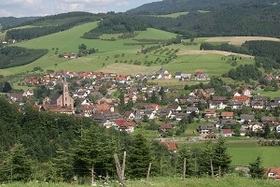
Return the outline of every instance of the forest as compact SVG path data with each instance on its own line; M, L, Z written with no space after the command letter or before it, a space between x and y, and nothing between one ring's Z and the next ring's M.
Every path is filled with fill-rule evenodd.
M257 66L251 65L244 65L246 66L241 65L236 68L229 71L227 76L235 80L244 80L248 82L250 79L257 80L262 77L262 72L257 68L263 68L266 72L270 72L271 70L280 68L280 56L278 51L280 50L280 43L272 41L263 41L247 41L239 47L240 46L231 45L226 43L218 44L202 43L200 47L201 50L218 50L244 54L255 56L255 65Z
M0 68L5 68L19 66L27 64L33 62L38 59L40 58L44 55L48 53L48 50L46 49L28 49L20 47L14 47L16 46L10 47L7 46L7 47L0 48Z
M19 41L23 40L27 40L31 39L62 31L67 30L73 27L81 24L98 20L102 14L94 14L82 12L69 12L71 13L67 13L56 15L43 17L38 19L29 21L24 23L19 26L23 26L30 25L34 27L32 27L17 29L12 29L7 31L6 36L6 40L11 39L15 39Z
M99 22L98 27L86 33L85 33L83 37L89 39L97 39L103 34L115 34L128 33L132 33L135 31L145 30L149 27L152 27L148 25L147 26L146 22L141 19L141 17L137 16L128 15L119 13L118 14L112 13L110 13L108 18L104 19Z
M152 163L151 176L172 176L183 173L181 169L185 157L188 166L186 172L186 176L192 176L201 177L218 174L223 175L232 172L230 166L231 160L230 156L227 152L227 147L224 139L219 139L217 143L208 142L200 148L195 148L191 149L184 146L179 148L178 153L168 151L165 145L159 144L157 140L149 141L139 134L132 135L112 129L107 129L96 124L89 118L79 117L72 115L61 114L49 112L39 112L37 108L28 104L21 108L17 105L9 103L5 98L1 97L0 100L0 130L1 134L0 155L0 182L25 181L35 180L49 182L71 182L75 175L79 183L86 183L91 175L91 168L94 168L95 176L111 177L111 179L117 179L113 154L117 153L120 157L125 150L127 152L126 179L137 179L145 177L149 163ZM211 160L212 167L208 164Z
M77 25L88 22L100 21L98 27L84 34L83 38L98 38L103 33L111 34L132 32L139 30L144 30L148 27L159 29L179 34L186 38L220 36L264 36L279 37L280 23L279 25L280 15L279 9L280 5L276 0L272 3L270 0L262 1L258 0L232 1L212 0L201 1L187 0L165 0L144 5L128 11L124 13L117 13L111 12L95 14L83 12L73 12L43 17L22 23L20 26L32 25L30 28L7 30L6 39L26 40L69 29ZM174 18L157 16L178 12L186 12L186 14Z

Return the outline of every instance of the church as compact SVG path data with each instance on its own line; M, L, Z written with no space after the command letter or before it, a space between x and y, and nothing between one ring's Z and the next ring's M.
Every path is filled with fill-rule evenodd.
M64 79L62 89L63 90L58 92L49 99L49 102L45 102L43 106L42 105L41 110L47 110L55 112L71 114L75 113L74 112L74 100L70 95L68 87L68 83L66 79L66 75L65 74Z

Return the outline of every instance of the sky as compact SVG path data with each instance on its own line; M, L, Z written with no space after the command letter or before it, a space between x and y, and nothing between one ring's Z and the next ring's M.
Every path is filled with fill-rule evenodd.
M68 12L77 11L82 11L96 13L107 12L111 11L118 12L124 12L130 9L135 8L141 5L148 3L155 2L161 0L0 0L0 17L10 17L8 16L17 17L42 16L51 15Z

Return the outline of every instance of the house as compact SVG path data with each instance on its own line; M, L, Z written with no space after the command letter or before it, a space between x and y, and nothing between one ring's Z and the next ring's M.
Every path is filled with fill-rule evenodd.
M161 124L159 128L159 131L162 132L166 132L170 131L173 127L174 126L170 123L164 123L166 124Z
M232 119L234 115L234 113L232 112L222 112L221 115L222 118L225 119Z
M214 132L214 125L200 125L197 131L201 134L208 134Z
M244 124L249 124L255 119L254 115L246 114L242 114L241 113L239 122L243 124L246 123Z
M235 110L233 109L242 109L242 106L245 104L241 101L230 101L229 107L230 105L231 109Z
M269 124L272 125L274 124L276 119L274 118L276 117L264 116L261 118L262 123L265 125Z
M179 79L181 79L182 75L182 73L181 72L177 72L176 71L175 76L174 78Z
M253 124L249 126L251 130L251 131L256 132L258 132L262 130L263 128L263 124L261 123L256 123L254 124Z
M63 57L66 58L76 58L78 56L76 54L71 52L72 53L67 53L63 54Z
M275 127L275 131L278 133L280 133L280 125L278 125Z
M177 104L174 104L170 105L166 108L169 109L175 112L181 112L182 110L181 106Z
M233 101L241 102L244 104L242 105L249 106L250 106L250 98L247 96L234 96Z
M209 77L207 73L204 73L199 70L197 70L194 76L194 80L209 80Z
M265 176L269 177L267 178L280 179L280 168L268 168L265 173Z
M187 107L186 109L186 113L189 114L193 113L198 114L199 112L198 108L196 107Z
M227 97L223 96L213 96L212 100L210 101L209 101L208 105L209 103L209 108L212 109L223 109L228 106L227 104L228 102Z
M233 133L232 129L221 129L221 136L224 137L232 137Z
M263 101L257 101L253 100L255 101L251 101L251 107L255 109L261 109L265 108L265 102Z
M222 126L229 125L236 125L236 120L232 119L221 119L219 124Z
M181 75L181 79L182 81L186 81L191 80L191 74L182 73Z
M207 118L215 118L216 116L216 111L212 109L206 109L204 113L204 116Z
M246 87L243 91L242 89L242 95L249 97L252 97L252 95L251 91L247 88Z
M178 145L174 142L160 142L160 144L166 146L169 151L176 152L177 148L178 150Z

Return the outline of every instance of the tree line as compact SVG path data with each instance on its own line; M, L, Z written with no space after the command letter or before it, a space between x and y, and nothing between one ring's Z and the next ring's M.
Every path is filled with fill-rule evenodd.
M84 38L91 39L99 39L99 37L103 34L113 34L128 33L132 33L135 31L145 30L150 26L138 16L127 15L120 13L114 14L116 13L110 13L112 14L107 14L108 17L104 19L100 20L99 24L98 22L98 27L91 30L92 31L86 32L83 36Z
M5 68L19 66L31 63L48 53L48 50L46 49L28 49L20 47L12 46L11 47L7 46L7 47L0 48L0 68Z
M89 13L75 12L70 12L72 13L68 13L44 17L34 20L23 23L22 26L27 25L35 26L33 27L24 28L18 29L13 29L7 30L6 35L6 40L11 39L15 39L19 41L23 40L27 40L47 35L52 34L58 32L67 30L81 24L89 22L97 21L100 17L102 15L93 14ZM52 23L55 22L56 24Z

